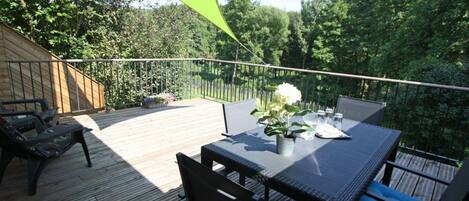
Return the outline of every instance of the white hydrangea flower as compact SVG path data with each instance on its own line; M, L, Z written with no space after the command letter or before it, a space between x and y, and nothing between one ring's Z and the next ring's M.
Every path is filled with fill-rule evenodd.
M276 97L276 99L282 102L286 101L285 102L290 105L296 102L301 101L301 96L302 98L301 92L293 85L288 83L284 83L280 85L279 85L275 91L274 93L274 97Z

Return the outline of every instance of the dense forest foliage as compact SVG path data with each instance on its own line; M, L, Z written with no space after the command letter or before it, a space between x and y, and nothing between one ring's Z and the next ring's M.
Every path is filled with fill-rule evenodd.
M469 2L462 0L454 1L438 0L426 1L422 0L414 1L403 0L391 1L349 0L303 0L301 12L286 12L273 7L261 6L257 3L249 0L231 0L221 8L226 20L242 43L269 64L311 69L317 69L394 78L418 80L468 86L469 64ZM260 61L201 17L182 5L156 5L151 8L139 9L129 6L132 0L94 0L74 1L68 0L50 1L28 0L9 0L0 2L0 20L14 28L63 58L150 58L173 57L202 57L244 61L259 63ZM431 75L442 70L441 67L465 75L456 79L440 79Z

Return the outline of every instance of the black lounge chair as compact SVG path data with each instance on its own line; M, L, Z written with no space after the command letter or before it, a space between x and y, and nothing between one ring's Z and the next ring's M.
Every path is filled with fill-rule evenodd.
M425 173L402 166L393 162L387 162L387 165L390 165L394 167L417 175L448 186L441 196L440 200L445 201L465 201L469 200L469 157L464 162L463 166L458 171L454 178L451 182L429 175ZM395 200L412 201L416 199L394 190L382 184L376 182L372 182L372 183L368 188L364 196L359 200L362 201L387 200Z
M259 127L258 123L256 118L251 115L251 112L255 109L257 104L256 99L250 99L233 103L223 104L223 110L225 126L225 133L221 134L228 137L248 131ZM245 175L240 174L238 183L244 186L246 182L246 178ZM269 188L265 186L264 195L265 200L268 200L269 194ZM233 171L229 169L225 169L222 173L228 174Z
M360 99L344 96L339 96L336 108L337 113L342 113L344 118L376 125L381 125L384 118L384 111L387 103Z
M83 134L84 133L90 130L78 124L60 124L52 127L48 127L40 122L43 120L36 118L34 124L36 126L36 135L31 137L27 137L2 117L0 117L0 145L1 149L0 170L0 185L2 180L4 171L10 162L14 157L18 157L27 160L28 182L28 194L33 196L36 192L36 188L38 179L42 171L49 162L59 157L74 145L74 144L79 143L81 144L89 167L92 166L88 150Z
M228 137L237 134L254 129L259 126L257 124L257 119L250 114L256 107L256 100L254 99L247 100L228 104L223 104L223 110L225 126L225 133L222 134Z
M236 200L249 201L262 200L258 195L224 177L181 153L176 154L177 159L183 186L187 200L192 201L231 201Z
M52 108L48 106L47 100L43 99L26 99L24 100L20 100L0 101L0 117L5 117L10 123L14 125L17 130L24 132L34 129L36 127L30 122L34 121L33 118L39 117L46 125L51 126L58 124L57 108ZM12 105L24 105L27 104L40 104L40 110L16 111L7 109L5 106ZM21 115L25 115L25 117L18 118Z

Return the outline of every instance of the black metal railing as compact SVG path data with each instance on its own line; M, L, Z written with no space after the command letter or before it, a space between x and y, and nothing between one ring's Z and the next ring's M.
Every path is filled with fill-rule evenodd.
M469 87L463 87L347 74L330 72L290 68L211 59L191 58L181 59L122 59L43 61L7 61L12 80L13 98L31 98L25 94L30 94L34 97L44 96L49 91L57 93L54 97L69 98L71 103L67 111L71 112L98 109L92 101L100 101L95 98L97 90L83 91L91 84L103 84L104 102L106 107L119 108L139 105L143 97L164 92L171 92L181 99L201 97L230 102L253 98L258 98L263 106L270 101L276 85L286 82L293 84L302 92L303 96L300 106L316 110L322 108L335 106L339 95L386 102L387 106L384 126L398 129L403 131L402 143L406 146L417 148L437 154L460 159L468 154L469 108ZM78 71L59 73L67 81L62 83L68 89L76 89L75 93L64 96L62 91L47 88L47 82L53 87L54 76L49 80L43 75L34 81L34 68L40 68L39 73L46 73L56 66L53 62L60 62ZM79 84L73 83L82 79L75 78L77 73L97 82ZM31 71L30 78L25 74L25 70ZM30 89L33 93L25 93Z

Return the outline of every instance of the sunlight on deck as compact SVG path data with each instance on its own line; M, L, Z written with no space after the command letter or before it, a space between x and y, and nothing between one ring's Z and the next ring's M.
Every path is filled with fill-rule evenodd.
M116 111L107 114L105 120L98 118L99 114L94 118L89 115L84 115L73 117L74 120L88 127L93 129L92 134L101 141L148 180L162 191L166 192L180 185L178 168L175 162L175 154L178 152L183 152L189 155L193 155L198 154L202 145L221 138L220 133L224 130L223 125L223 119L221 111L221 105L214 102L201 99L182 101L175 102L164 108L145 109L139 108L133 108ZM177 175L169 177L173 179L168 180L168 175Z

